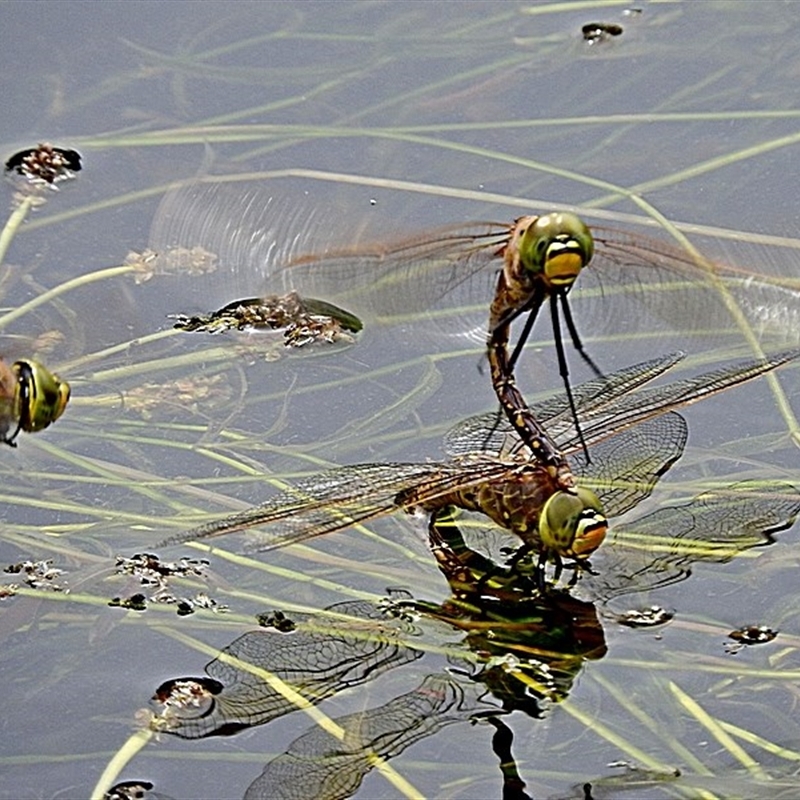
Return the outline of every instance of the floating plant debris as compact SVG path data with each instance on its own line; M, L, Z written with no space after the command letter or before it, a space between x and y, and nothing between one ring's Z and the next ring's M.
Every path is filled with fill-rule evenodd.
M64 574L63 570L53 567L53 560L48 559L37 561L28 560L7 566L3 572L22 576L23 583L34 589L46 589L54 591L67 591L66 587L56 580Z
M148 800L150 797L153 800L164 795L151 794L154 787L153 783L148 781L131 780L118 783L109 789L104 795L104 800Z
M235 301L210 314L193 316L173 315L175 329L213 333L234 330L258 329L284 330L285 346L290 347L301 347L313 342L353 341L348 332L357 333L362 329L362 322L351 313L332 304L312 298L301 298L295 291L284 295L271 295L260 298L251 298Z
M209 561L205 559L193 559L183 558L173 562L162 561L157 555L149 553L139 553L129 558L117 556L116 574L132 575L138 578L142 585L155 588L149 596L139 593L125 599L116 596L109 602L110 606L140 611L146 610L147 602L176 605L178 616L186 616L199 609L204 609L219 613L228 611L228 606L219 603L204 592L197 593L193 598L179 597L172 592L168 581L169 577L194 578L204 578Z
M55 147L47 143L40 143L37 147L17 152L6 161L5 168L7 172L15 172L26 179L29 183L39 185L45 184L52 185L75 177L75 173L81 170L81 156L77 151Z
M296 624L293 620L286 616L284 612L277 610L272 612L257 615L256 619L259 625L266 628L273 628L279 632L286 633L292 632L297 628Z
M216 254L199 246L189 248L177 247L158 252L148 248L141 252L130 251L124 260L123 264L134 268L135 280L137 284L145 283L157 275L185 275L195 277L215 272L218 267L218 258Z
M732 654L738 653L743 647L759 644L764 644L773 641L776 637L778 632L765 625L756 626L756 625L742 627L731 632L727 635L734 641L725 644L726 651Z
M584 40L590 44L594 44L607 41L622 34L623 30L622 26L612 23L603 23L602 22L585 24L582 28L582 33Z
M656 605L647 608L633 609L619 614L615 617L618 623L629 627L652 627L664 624L670 621L674 616L675 612Z
M143 585L162 585L165 578L173 576L188 577L203 577L210 562L206 559L191 559L183 558L173 562L161 561L158 555L147 553L139 553L129 558L117 555L116 564L116 573L133 575L139 578Z
M115 597L107 604L112 607L119 607L137 611L146 611L147 599L145 595L141 593L137 593L127 598Z

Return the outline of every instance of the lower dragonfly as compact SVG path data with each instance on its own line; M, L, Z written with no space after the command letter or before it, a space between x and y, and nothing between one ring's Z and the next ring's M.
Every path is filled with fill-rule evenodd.
M451 430L444 441L449 460L425 463L378 463L336 468L299 482L296 487L262 504L163 540L161 547L199 539L205 539L256 526L273 525L254 549L271 550L349 527L396 511L423 511L434 519L454 507L485 514L496 524L511 531L539 555L539 574L543 575L546 561L554 561L558 575L563 558L583 562L601 545L607 530L607 516L618 516L649 495L658 478L681 456L687 435L685 421L671 410L744 382L799 357L797 349L763 360L752 360L661 386L639 388L682 360L682 353L667 355L582 384L575 389L574 400L583 421L583 434L578 434L565 393L537 406L537 412L568 457L571 471L597 486L597 493L583 486L565 492L550 472L519 439L509 435L495 414L472 417ZM591 463L582 453L582 441L593 447Z

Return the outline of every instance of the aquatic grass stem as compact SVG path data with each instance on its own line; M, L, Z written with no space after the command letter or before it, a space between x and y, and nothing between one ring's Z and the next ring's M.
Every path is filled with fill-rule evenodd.
M127 765L154 737L154 731L147 729L142 729L135 732L116 753L108 764L98 780L90 796L90 800L103 800L106 794L122 771Z
M123 265L104 269L76 277L65 282L47 291L0 317L0 330L40 306L51 301L72 290L96 282L135 272L135 267ZM0 251L0 261L3 255Z
M750 731L722 720L717 720L720 728L730 734L762 749L771 755L790 761L796 762L800 761L800 752L783 747L772 742Z
M732 738L722 727L717 720L710 715L696 700L687 694L674 682L670 681L668 685L671 691L681 706L709 731L728 753L746 769L750 772L755 779L768 782L769 777L760 764L753 758L738 744Z
M9 247L17 231L27 215L29 210L33 207L39 196L31 193L26 195L22 201L14 210L9 217L0 235L0 266L2 265Z
M637 746L629 742L601 722L598 718L590 716L582 711L573 703L563 702L558 706L579 722L584 725L586 729L593 732L653 771L661 773L674 773L674 767L658 761ZM535 692L547 696L551 693L547 688L523 672L511 670L508 674Z
M376 602L384 598L383 597L325 579L287 568L279 567L274 564L254 559L250 557L234 553L226 549L198 542L188 542L184 545L205 553L213 553L215 558L220 558L234 564L296 582L303 583L333 592L339 595L372 602ZM297 551L312 552L311 548L298 544Z
M635 703L630 695L626 690L610 681L600 672L596 672L592 674L593 680L611 697L633 717L654 735L664 738L664 731L661 723L655 720L639 705ZM684 765L688 765L696 774L711 777L714 773L687 747L674 737L669 737L668 744L670 748Z

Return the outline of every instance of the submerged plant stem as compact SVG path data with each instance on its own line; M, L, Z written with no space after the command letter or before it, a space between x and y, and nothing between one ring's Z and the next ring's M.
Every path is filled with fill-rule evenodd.
M110 761L100 777L91 794L90 800L102 800L121 772L132 759L154 736L154 732L148 729L141 729L133 734L117 752Z
M135 271L135 267L123 265L104 269L82 275L67 281L45 292L28 302L11 311L0 318L0 330L39 306L51 301L73 289L95 282L112 278L130 273ZM3 254L0 249L0 262Z
M0 235L0 265L2 265L9 246L17 231L27 215L28 211L33 207L36 197L34 194L28 194L10 216Z

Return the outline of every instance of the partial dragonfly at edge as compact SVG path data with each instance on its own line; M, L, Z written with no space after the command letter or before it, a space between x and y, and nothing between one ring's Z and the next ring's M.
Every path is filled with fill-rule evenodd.
M32 359L21 359L9 364L0 358L0 442L16 448L16 439L20 431L31 432L41 431L57 420L63 413L69 400L71 391L69 383L51 372L39 362Z
M336 468L296 483L296 487L254 507L166 539L159 548L272 523L276 529L264 532L254 550L271 550L345 528L397 511L421 510L434 517L453 506L484 514L538 552L541 566L549 558L560 568L562 557L585 562L601 544L607 531L607 518L619 515L649 495L660 476L681 456L687 436L685 420L672 410L761 375L800 356L798 349L763 360L749 360L691 378L635 391L680 361L682 353L650 360L576 387L575 401L583 423L582 439L593 449L590 463L582 453L581 437L572 419L570 403L563 393L538 406L539 417L549 426L577 476L598 491L582 487L564 492L550 473L520 440L500 430L496 414L470 418L450 431L444 445L451 459L439 462L363 464Z

